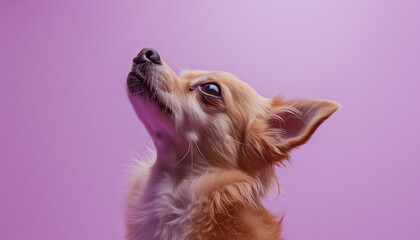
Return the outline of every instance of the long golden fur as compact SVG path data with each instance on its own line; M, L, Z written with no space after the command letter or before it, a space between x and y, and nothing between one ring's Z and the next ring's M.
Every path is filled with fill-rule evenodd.
M321 123L338 109L338 105L334 102L322 100L299 100L285 101L278 97L266 98L259 95L248 85L229 73L224 72L194 71L185 71L178 76L162 61L154 49L143 49L134 61L132 70L127 80L130 100L138 116L142 120L153 140L157 150L156 162L150 166L141 165L134 175L128 195L126 216L127 236L128 240L151 239L181 239L192 240L209 239L228 240L237 239L250 240L281 239L281 220L268 211L261 203L261 199L272 185L277 183L275 175L275 166L281 166L289 159L288 154L290 150L305 143ZM202 91L203 86L212 88L209 95ZM220 93L221 97L213 95Z

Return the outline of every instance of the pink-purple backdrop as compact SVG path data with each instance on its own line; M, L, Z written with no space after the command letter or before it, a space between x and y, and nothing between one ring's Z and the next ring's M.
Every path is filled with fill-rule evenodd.
M420 65L420 2L404 0L387 1L383 0L330 1L326 0L255 1L231 0L193 1L38 1L0 0L0 240L72 240L105 239L114 240L123 238L123 195L126 187L127 171L131 156L142 149L148 138L146 131L136 117L125 96L124 83L132 59L142 47L153 46L175 70L190 69L226 70L234 73L265 96L283 95L288 99L298 97L332 99L344 106L321 126L309 143L292 153L293 167L278 170L284 200L269 196L266 206L278 213L285 213L284 236L290 240L315 239L325 240L420 239L420 132L418 124L420 117L419 97Z

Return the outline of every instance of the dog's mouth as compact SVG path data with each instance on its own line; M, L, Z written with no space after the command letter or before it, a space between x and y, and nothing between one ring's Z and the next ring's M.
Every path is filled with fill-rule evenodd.
M146 98L156 103L159 108L170 115L171 116L173 115L173 111L167 105L163 103L159 97L155 87L152 86L148 80L147 77L140 73L140 74L134 71L133 71L128 74L127 81L127 86L129 90L132 95L138 95Z

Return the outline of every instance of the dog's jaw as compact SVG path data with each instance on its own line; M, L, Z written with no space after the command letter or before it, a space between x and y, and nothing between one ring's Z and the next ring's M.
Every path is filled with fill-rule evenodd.
M129 92L129 99L139 119L141 120L153 141L157 152L157 159L156 164L166 167L173 166L177 159L183 158L182 157L188 149L188 142L181 136L177 132L174 127L173 121L168 112L164 110L153 100L143 96L134 95Z

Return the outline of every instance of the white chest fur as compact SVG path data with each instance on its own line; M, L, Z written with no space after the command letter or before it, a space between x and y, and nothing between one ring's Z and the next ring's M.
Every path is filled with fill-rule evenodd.
M188 184L185 182L175 185L173 179L168 175L162 175L164 176L157 181L150 180L143 189L140 191L135 213L130 217L137 236L133 239L139 240L141 239L156 240L160 239L176 240L181 239L192 207L190 195L188 192Z

